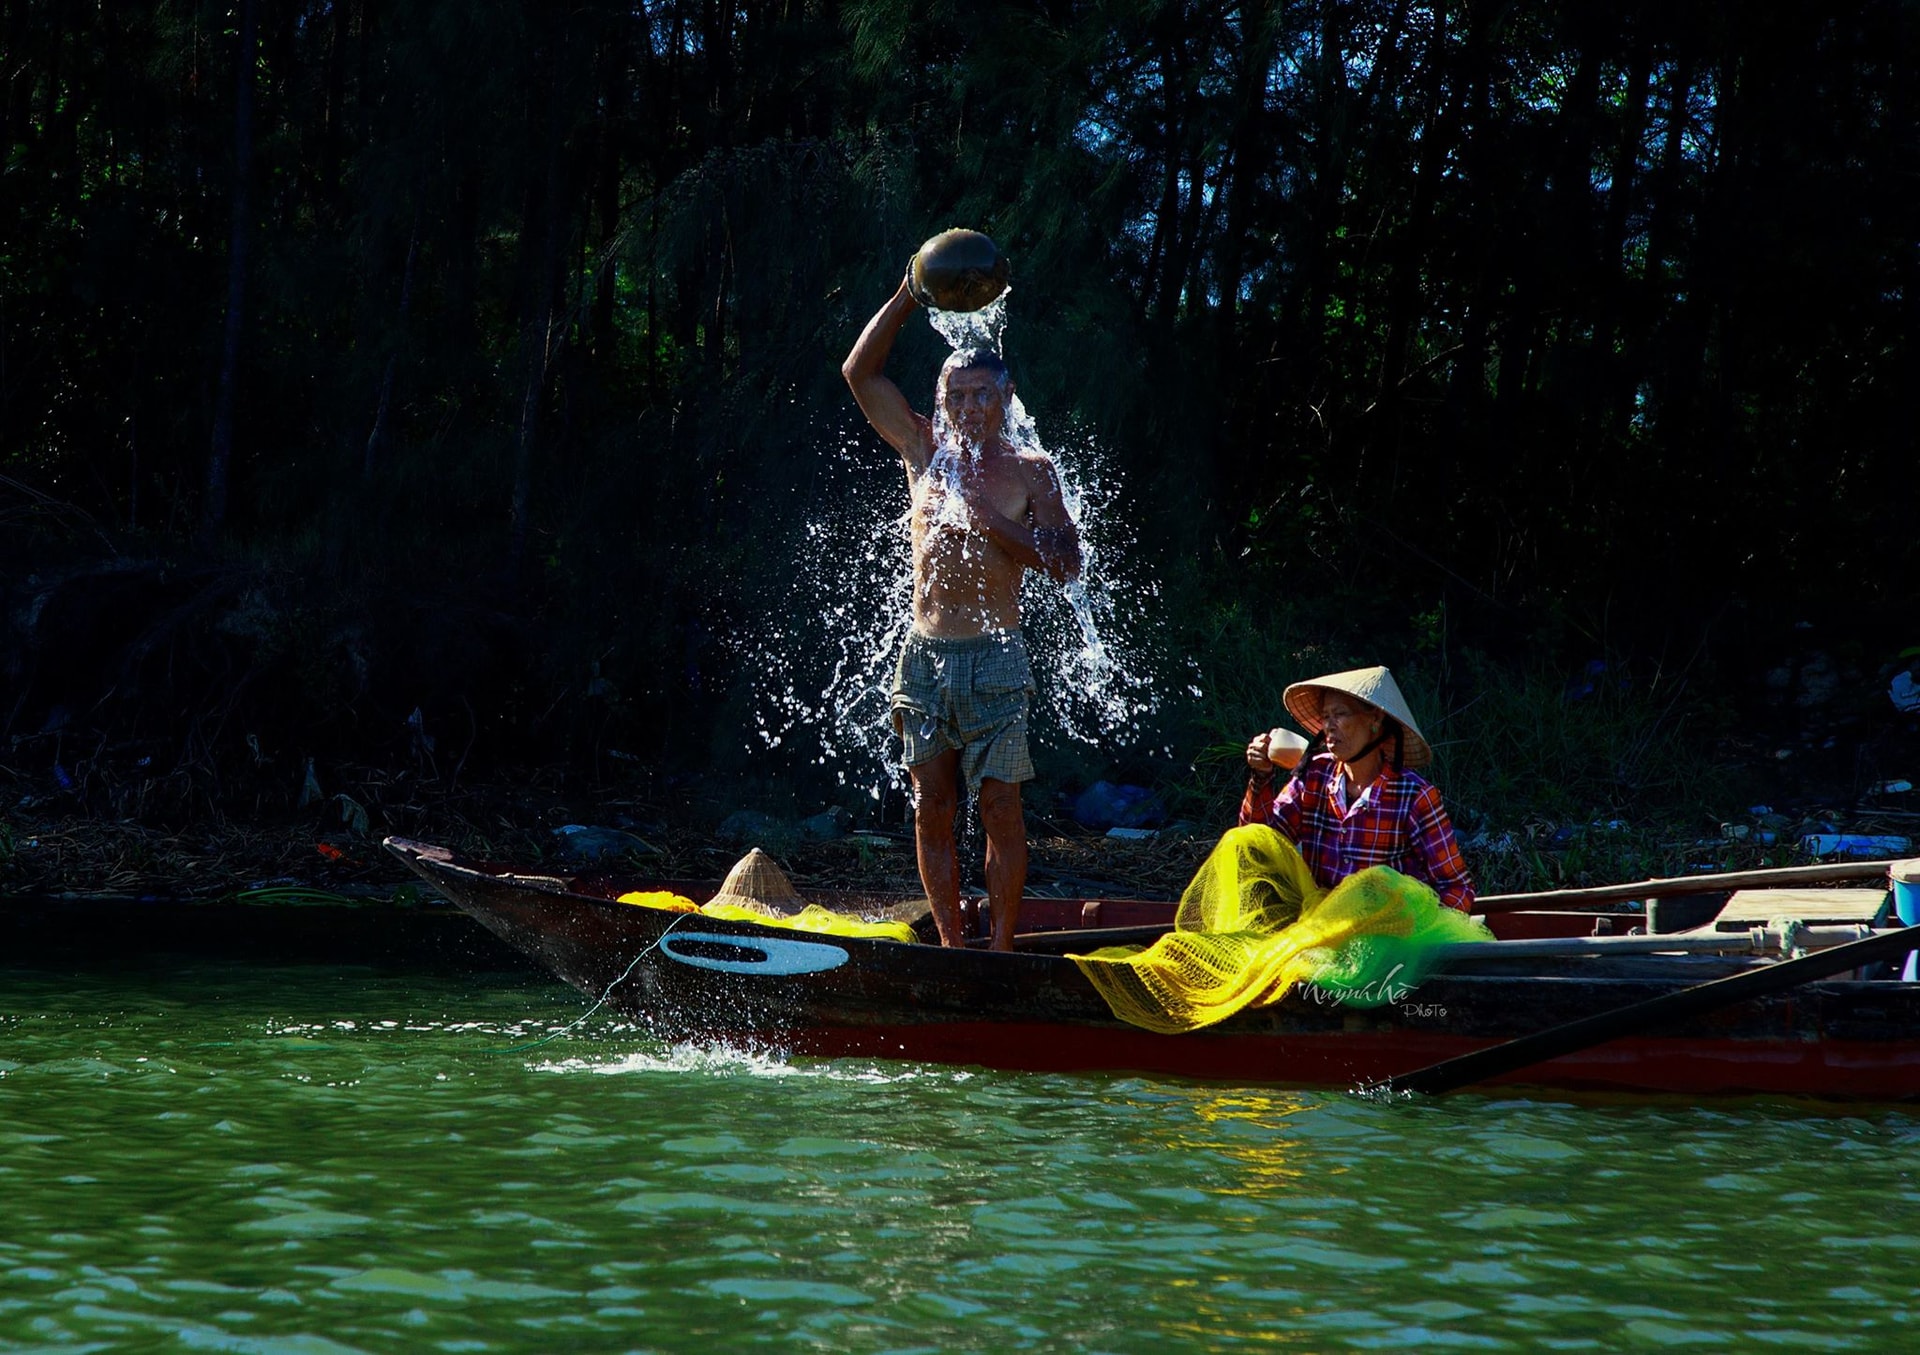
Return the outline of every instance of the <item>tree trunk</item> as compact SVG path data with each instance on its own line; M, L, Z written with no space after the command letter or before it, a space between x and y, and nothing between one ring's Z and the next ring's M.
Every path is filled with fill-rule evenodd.
M534 296L525 337L526 362L516 447L510 508L509 573L517 582L522 575L530 533L532 467L539 440L542 409L554 342L555 288L561 241L562 124L564 100L567 36L564 27L554 34L550 46L551 74L547 115L542 242L533 277Z
M202 544L210 544L223 530L227 510L237 379L250 234L249 171L251 161L255 51L255 0L242 0L236 87L235 154L226 315L223 336L221 362L201 524Z
M1594 271L1595 284L1594 345L1604 384L1601 407L1595 411L1616 435L1623 433L1637 374L1626 360L1629 346L1623 338L1624 312L1629 303L1630 286L1626 272L1627 224L1640 179L1640 159L1651 91L1652 39L1643 27L1629 58L1626 89L1599 252Z
M1163 276L1171 279L1171 286L1177 290L1179 273L1168 263L1178 230L1179 212L1178 183L1185 137L1183 101L1177 99L1178 86L1177 35L1168 31L1159 43L1162 104L1161 138L1162 158L1162 181L1141 289L1141 311L1160 315L1164 319L1168 311L1168 302L1159 295Z
M594 356L602 363L613 360L617 342L615 327L616 244L620 231L620 190L624 167L615 128L631 101L628 87L629 45L625 31L616 29L603 54L602 105L596 139L596 165L592 207L599 229L593 272L595 281L589 328ZM589 235L583 230L581 236L584 248Z
M397 364L407 325L418 247L418 209L411 234L404 267L397 319L395 345L386 362L378 394L374 419L364 450L363 480L370 481L374 476L384 444L390 404L396 376Z
M1421 274L1439 191L1469 106L1481 86L1481 37L1478 28L1469 27L1457 69L1450 69L1444 8L1435 7L1427 54L1425 111L1417 161L1410 166L1413 190L1404 225L1400 228L1389 273L1386 326L1381 359L1380 391L1388 440L1397 441L1398 394L1419 306ZM1455 86L1464 82L1466 89L1450 88L1449 73Z
M1188 280L1189 263L1198 231L1206 168L1203 141L1192 124L1195 112L1188 76L1190 34L1176 31L1166 46L1174 58L1168 77L1167 102L1169 113L1169 130L1179 127L1178 139L1168 138L1174 151L1168 187L1174 194L1174 218L1163 260L1159 316L1163 331L1178 323ZM1185 177L1184 195L1180 191L1180 178ZM1173 111L1178 98L1178 115Z
M1246 0L1241 13L1241 50L1234 90L1235 114L1227 145L1227 161L1220 183L1227 196L1226 222L1219 250L1219 284L1221 290L1219 352L1232 353L1247 242L1262 174L1268 164L1266 89L1274 47L1273 21L1268 0Z

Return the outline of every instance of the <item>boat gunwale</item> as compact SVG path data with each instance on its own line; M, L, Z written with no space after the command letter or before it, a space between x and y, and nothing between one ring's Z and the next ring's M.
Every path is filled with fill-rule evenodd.
M523 890L550 898L609 909L608 917L633 918L643 931L664 935L680 919L698 916L702 922L730 934L785 939L829 936L834 944L852 943L860 950L879 945L882 955L992 956L1002 960L1072 964L1069 951L1056 949L997 952L978 945L947 947L926 941L902 942L890 938L808 932L772 921L767 923L651 908L581 888L581 882L604 878L608 891L615 887L614 877L572 876L523 871L506 864L472 861L434 844L392 836L384 844L404 861L421 860L433 871L459 875L480 884ZM1563 983L1637 985L1660 981L1680 988L1713 976L1778 963L1773 957L1740 954L1690 955L1677 952L1639 955L1560 957L1525 971L1514 970L1515 959L1466 958L1435 972L1428 980L1512 979L1557 986ZM885 896L867 891L832 891L835 902L857 899L870 902L875 913L890 907ZM1880 990L1888 981L1834 979L1802 985L1802 991L1829 990L1846 983ZM1165 905L1170 913L1176 905L1170 901L1114 897L1099 902ZM1084 929L1098 943L1101 928L1074 928L1044 934L1055 937ZM688 882L650 881L673 893ZM1672 969L1671 979L1645 970ZM718 887L708 883L687 886L697 891ZM1092 899L1049 900L1049 902L1088 902Z

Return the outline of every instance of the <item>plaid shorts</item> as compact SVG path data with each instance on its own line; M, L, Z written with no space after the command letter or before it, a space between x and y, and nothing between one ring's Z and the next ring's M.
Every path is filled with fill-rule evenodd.
M950 749L958 749L968 793L977 795L985 778L1020 784L1034 777L1026 733L1029 704L1034 687L1027 652L1020 632L1009 630L962 638L931 637L912 630L902 646L891 698L891 720L903 741L903 762L909 769Z

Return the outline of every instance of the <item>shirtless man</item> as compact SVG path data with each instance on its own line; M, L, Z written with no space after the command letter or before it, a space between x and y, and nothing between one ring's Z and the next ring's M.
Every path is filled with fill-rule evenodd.
M1037 568L1063 584L1077 578L1082 563L1078 532L1064 505L1057 471L1045 455L1016 451L1002 432L1013 388L1001 358L989 350L960 350L943 365L936 387L937 418L918 415L884 370L893 342L917 304L904 282L863 331L841 369L863 414L904 460L912 506L913 626L900 655L890 707L913 786L918 867L943 945L963 945L953 827L961 778L978 801L986 838L986 873L994 949L1010 951L1028 860L1019 786L1033 775L1025 730L1032 680L1020 627L1019 597L1025 570Z

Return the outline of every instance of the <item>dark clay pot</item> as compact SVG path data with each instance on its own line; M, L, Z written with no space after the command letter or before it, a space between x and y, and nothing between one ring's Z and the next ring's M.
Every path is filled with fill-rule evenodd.
M976 231L956 227L927 240L909 266L908 285L915 299L924 306L947 311L970 312L987 305L1005 291L1009 277L1008 263L989 236Z

